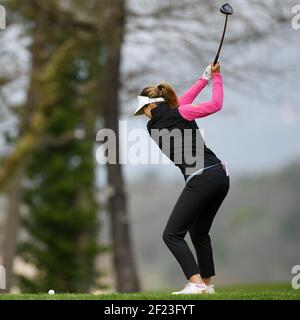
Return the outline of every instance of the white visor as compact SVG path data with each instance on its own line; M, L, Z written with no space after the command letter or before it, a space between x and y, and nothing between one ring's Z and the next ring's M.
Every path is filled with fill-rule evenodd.
M150 98L146 96L138 96L138 107L134 113L135 116L140 115L142 115L144 113L143 110L144 106L151 103L160 102L165 101L165 99L160 97L161 98Z

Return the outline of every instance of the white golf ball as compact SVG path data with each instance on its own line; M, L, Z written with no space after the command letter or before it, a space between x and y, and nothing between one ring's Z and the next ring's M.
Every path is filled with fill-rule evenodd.
M50 295L54 295L55 293L55 291L51 289L51 290L48 291L49 296Z

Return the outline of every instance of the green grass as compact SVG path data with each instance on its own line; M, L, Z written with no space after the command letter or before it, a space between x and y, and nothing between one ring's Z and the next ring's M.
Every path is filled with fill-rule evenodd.
M300 300L300 290L293 290L290 284L260 284L256 285L243 285L237 286L217 287L217 293L213 295L203 294L205 295L186 295L174 296L169 293L171 292L149 292L125 294L118 293L97 295L87 294L56 294L52 296L45 294L0 294L0 300L172 300L249 300Z

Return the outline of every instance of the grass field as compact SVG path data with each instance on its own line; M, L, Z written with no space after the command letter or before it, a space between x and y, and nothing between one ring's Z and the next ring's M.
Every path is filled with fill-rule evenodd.
M300 300L300 290L293 290L290 284L261 284L257 285L248 285L220 287L217 288L217 293L213 295L204 294L202 295L184 295L176 296L172 295L168 292L149 292L125 294L114 293L110 294L100 294L96 295L92 294L56 294L51 296L47 294L0 294L0 300L172 300L249 300Z

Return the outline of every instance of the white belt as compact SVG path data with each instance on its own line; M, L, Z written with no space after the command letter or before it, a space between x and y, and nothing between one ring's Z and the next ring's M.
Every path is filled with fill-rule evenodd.
M228 162L226 161L222 161L224 162L217 163L217 164L206 167L203 168L195 172L186 179L186 184L196 175L200 174L206 169L214 167L220 165L222 165L226 172L226 175L229 176L228 166Z

